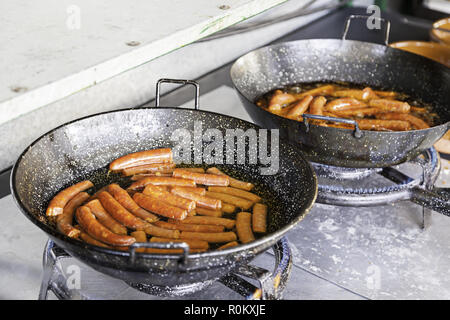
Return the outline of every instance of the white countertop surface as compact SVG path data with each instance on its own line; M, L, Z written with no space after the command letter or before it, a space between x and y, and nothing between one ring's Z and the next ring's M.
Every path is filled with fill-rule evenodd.
M130 2L114 0L98 0L94 2L86 0L44 0L36 1L16 0L14 1L2 1L0 5L0 37L2 41L2 57L0 66L0 124L60 99L150 61L165 54L248 18L287 0L197 0L193 1L173 0L137 0Z

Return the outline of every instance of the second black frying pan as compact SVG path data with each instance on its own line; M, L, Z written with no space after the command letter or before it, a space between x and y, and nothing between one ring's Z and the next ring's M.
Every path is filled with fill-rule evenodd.
M231 68L231 78L249 115L259 125L268 128L279 128L281 135L296 143L310 161L336 166L365 168L386 167L401 163L414 158L432 146L449 130L450 122L449 94L450 90L450 69L436 62L414 54L378 44L341 39L316 39L289 42L272 45L251 52L238 59ZM335 82L338 81L353 83L405 93L432 105L434 110L439 116L440 124L428 129L398 132L359 131L320 126L288 119L271 113L257 106L255 100L271 90L293 84L317 82Z

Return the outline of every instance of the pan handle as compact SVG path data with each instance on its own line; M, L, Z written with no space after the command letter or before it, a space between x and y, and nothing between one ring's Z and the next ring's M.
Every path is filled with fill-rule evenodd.
M312 119L328 121L344 123L353 125L355 126L354 135L358 139L362 137L363 133L359 127L357 121L349 119L339 118L325 116L306 114L302 115L303 119L303 123L305 124L307 133L309 130L309 123L308 119Z
M136 242L129 247L130 257L130 263L132 266L135 262L136 260L136 249L143 248L167 249L182 249L183 251L180 262L181 264L185 264L188 258L189 250L189 246L188 244L183 242L177 243L150 242Z
M190 80L178 79L162 78L157 81L156 90L155 108L160 106L160 88L162 83L172 83L186 85L191 85L195 87L194 108L195 110L199 110L199 99L200 89L199 85L196 81Z
M435 188L431 190L426 190L420 187L416 187L411 190L411 200L416 203L432 210L450 217L450 188Z
M390 21L383 18L361 15L351 15L347 18L344 30L342 36L342 40L346 40L347 36L350 26L352 20L355 19L363 19L368 20L369 18L377 20L386 24L385 33L385 37L384 42L385 46L388 46L389 42L390 31L391 25Z

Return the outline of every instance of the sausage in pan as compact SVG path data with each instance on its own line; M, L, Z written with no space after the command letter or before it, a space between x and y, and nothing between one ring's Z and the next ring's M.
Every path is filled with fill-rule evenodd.
M205 208L213 210L217 210L221 208L222 206L222 201L220 200L211 198L204 196L175 187L171 189L171 193L172 193L177 196L185 198L194 201L197 207Z
M90 196L89 194L84 192L80 192L80 193L74 196L65 206L62 214L57 216L56 219L57 229L62 233L68 236L73 238L77 238L80 234L80 230L73 227L72 223L74 214L76 209L84 203Z
M153 224L159 227L167 229L184 231L203 232L223 232L224 230L224 226L215 225L187 224L188 223L172 222L173 223L162 221L158 221Z
M102 205L106 210L113 218L127 227L137 230L144 230L148 223L142 220L134 215L122 206L112 195L105 191L99 194L98 197Z
M406 102L384 99L374 99L369 101L369 106L372 107L378 108L384 112L393 112L406 113L410 112L410 105Z
M378 114L377 117L378 119L387 120L400 120L407 121L412 125L414 129L420 130L421 129L425 129L429 128L429 126L426 122L421 119L410 114L390 112L391 113L386 113Z
M125 235L127 234L127 230L125 226L115 220L103 207L98 199L94 199L85 204L91 211L96 217L98 221L111 231L117 234Z
M128 210L136 216L144 220L144 221L151 222L156 221L160 218L140 207L132 198L127 191L123 189L117 184L110 184L107 188L108 192L126 209Z
M144 188L146 185L151 184L161 186L182 186L195 187L196 183L192 180L185 179L181 178L171 177L167 177L149 176L134 182L131 185L128 189L131 190L136 190Z
M98 240L104 243L109 244L115 246L128 246L132 244L136 241L134 237L123 235L119 235L112 232L100 223L91 212L89 208L85 206L82 206L77 209L76 216L77 220L80 225L89 235Z
M230 242L233 241L237 240L237 237L235 233L231 231L230 232L210 233L196 232L182 231L180 235L180 239L199 240L203 240L212 243Z
M215 217L203 216L195 216L191 217L188 217L180 222L182 223L191 224L210 225L214 225L223 226L228 229L232 229L235 225L235 220L226 218ZM169 222L176 223L178 222L170 220L169 221Z
M75 195L92 187L93 183L89 180L85 180L69 187L59 192L50 202L47 208L46 213L47 216L56 216L62 214L65 206L69 200L75 196Z
M138 174L155 173L172 173L174 168L175 168L175 164L173 163L156 163L154 164L150 164L141 166L126 168L122 170L122 174L125 176L130 176Z
M188 211L184 209L170 205L150 196L141 193L137 193L133 195L133 199L142 207L147 210L166 217L171 218L178 220L186 219Z
M253 183L241 181L236 179L229 176L228 175L230 183L229 186L249 191L253 189L254 187ZM217 175L225 175L225 173L224 173L217 168L215 167L211 167L206 170L208 174L209 173Z
M158 186L150 185L146 186L142 193L145 195L147 195L166 203L172 206L178 207L187 211L190 212L196 208L196 202L188 198L179 195L173 192L169 192Z
M250 209L253 205L254 202L246 199L227 194L215 192L207 191L206 194L207 197L211 197L212 198L221 200L223 202L231 204L235 206L243 209L246 210Z
M195 181L196 184L206 185L225 186L229 186L229 178L224 175L217 175L205 173L200 173L188 171L181 169L175 169L173 173L173 177L187 179Z

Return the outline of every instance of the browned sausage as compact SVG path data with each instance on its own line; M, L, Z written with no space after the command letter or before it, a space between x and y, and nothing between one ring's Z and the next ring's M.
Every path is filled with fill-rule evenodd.
M137 181L147 177L171 177L172 175L172 173L165 173L155 172L157 173L139 174L138 174L131 176L130 180L133 181Z
M84 203L90 196L89 194L84 192L80 192L80 193L74 196L65 206L62 214L56 217L57 229L62 233L68 236L73 238L77 238L80 234L80 230L73 227L73 217L76 209Z
M207 208L208 209L217 210L221 208L222 204L221 200L211 198L204 196L175 187L171 189L171 193L172 193L177 196L185 198L194 201L197 207Z
M237 237L235 233L230 231L231 232L212 233L196 232L182 231L180 235L180 239L201 240L203 240L211 243L215 243L228 242L237 240Z
M251 222L252 217L251 213L247 212L239 212L236 217L236 229L239 239L242 243L247 243L255 240L255 238L252 231Z
M138 174L155 173L172 173L176 165L173 163L156 163L154 164L150 164L146 165L127 168L122 170L122 174L125 176L130 176Z
M254 187L253 183L241 181L228 176L229 178L230 184L229 186L249 191L253 189ZM217 168L216 167L212 167L207 169L207 172L212 174L221 175L225 175L225 173L224 173Z
M205 173L200 173L188 171L181 169L175 169L173 173L174 177L192 180L197 184L205 185L228 186L229 184L229 178L224 175L217 175Z
M294 95L287 93L285 93L280 90L276 90L272 96L269 102L268 108L270 112L276 112L274 113L280 112L283 106L291 103L295 101L296 99Z
M173 239L158 237L152 237L149 242L164 242L162 243L169 242L178 243L183 242L188 244L190 249L202 249L206 250L210 247L207 241L197 240L184 239L184 240L177 239Z
M252 221L252 228L254 232L261 233L265 233L267 229L267 208L266 204L256 203L253 208Z
M298 102L297 102L291 107L289 111L286 115L288 118L295 119L303 114L308 108L310 104L313 99L313 95L307 95Z
M79 238L85 242L89 244L90 244L106 248L113 249L114 247L108 245L102 242L97 240L92 237L78 226L78 227L76 228L80 230L80 234Z
M378 108L383 111L386 112L393 112L406 113L410 112L410 105L406 102L399 101L395 100L381 99L374 99L369 101L369 106L372 107Z
M189 211L195 210L196 206L195 201L182 197L174 193L169 192L163 189L158 186L151 185L147 185L142 193L164 202L172 206L178 207L185 210Z
M123 189L117 184L110 184L107 188L108 192L126 209L128 210L136 216L148 222L153 222L158 220L159 218L153 214L140 207L132 198L127 191Z
M205 173L205 169L200 167L184 167L181 169L193 172L201 173Z
M173 223L161 221L158 221L153 224L159 227L167 229L184 231L203 232L223 232L224 230L224 226L214 225L206 225L188 224L177 222L173 222Z
M182 190L204 196L206 193L206 189L201 187L175 187L179 190Z
M239 243L236 241L233 241L229 242L223 245L216 249L218 250L222 250L232 247L237 246Z
M315 115L323 115L323 109L327 101L327 99L326 98L322 96L317 96L312 102L310 108L309 113Z
M91 212L89 208L85 206L82 206L77 209L76 216L77 220L81 226L89 235L98 240L104 243L109 244L115 246L128 246L132 244L136 241L134 237L123 235L119 235L112 232L96 220L95 216Z
M163 148L161 149L156 149L137 152L125 155L111 162L109 169L112 171L116 171L121 170L126 168L158 163L169 163L173 162L173 156L171 148Z
M209 216L218 217L222 217L223 213L222 210L212 210L204 208L198 207L197 206L196 213L199 215ZM234 210L233 211L234 213Z
M136 239L136 242L142 243L146 243L147 241L147 237L145 232L143 231L135 231L130 234L130 235ZM135 250L137 252L145 252L146 250L146 248L140 248Z
M335 111L336 115L343 118L349 118L358 117L363 118L363 117L375 115L381 112L382 112L379 108L369 107L365 107L363 108L359 108L343 110Z
M391 112L393 113L384 113L377 115L378 120L379 119L388 120L399 120L408 121L414 128L419 130L421 129L425 129L429 128L429 126L426 122L421 119L410 114L401 113L397 113Z
M179 220L186 219L188 211L184 209L170 205L150 196L141 193L137 193L133 195L133 199L142 207L147 210L163 216Z
M235 206L243 209L246 210L250 209L253 205L254 202L246 199L235 196L228 194L215 192L207 191L205 196L220 200L223 202L231 204ZM224 210L223 206L222 204L222 210Z
M261 201L261 197L257 196L257 195L250 192L244 191L244 190L231 187L222 187L210 186L209 188L208 186L208 191L219 193L223 193L228 194L242 198L249 200L253 202L259 202Z
M171 238L178 239L180 235L180 231L171 229L162 228L158 226L152 224L148 224L150 225L146 227L144 231L148 234L154 236L162 237L167 238Z
M144 188L146 185L150 184L162 186L188 186L195 187L196 183L192 180L185 179L173 177L167 177L149 176L134 182L131 185L128 189L132 190L136 190Z
M98 199L94 199L85 204L91 211L95 215L99 222L111 231L117 234L126 235L127 231L126 227L114 219L103 207Z
M359 109L368 105L360 101L353 98L341 98L328 102L325 107L327 111L335 113L335 112L340 111L352 109Z
M346 90L341 90L335 91L332 95L336 97L348 97L360 100L362 100L366 101L372 99L377 99L379 98L376 94L371 88L368 87L363 90L350 89Z
M226 218L215 217L205 216L194 216L190 217L185 218L187 219L181 220L181 223L191 224L208 225L214 225L223 226L228 229L232 229L235 225L235 220L230 219ZM177 223L177 221L172 220L168 219L170 223Z
M335 86L333 85L322 85L318 87L304 92L297 95L296 94L297 98L302 98L308 95L314 96L323 95L330 95L334 92L335 88Z
M138 230L144 230L148 223L135 216L127 210L110 194L105 191L99 194L98 197L102 205L106 210L113 218L127 227Z
M357 120L359 126L361 130L368 130L391 131L406 131L411 129L410 125L408 121L394 120L390 120L368 119L360 119L362 120Z
M93 183L89 180L85 180L69 187L59 192L50 202L47 208L46 213L47 216L56 216L62 214L65 206L69 200L79 193L88 189L92 187Z

